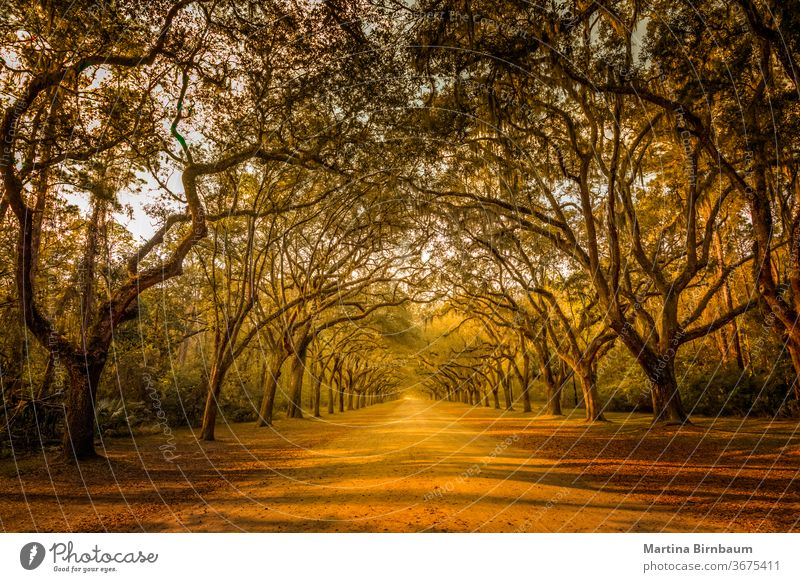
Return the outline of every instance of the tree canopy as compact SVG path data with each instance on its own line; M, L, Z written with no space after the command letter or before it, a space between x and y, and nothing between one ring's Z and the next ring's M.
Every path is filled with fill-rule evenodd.
M0 279L0 379L4 386L0 446L40 446L59 440L68 458L95 456L97 436L136 426L136 405L156 395L166 414L212 441L218 416L268 426L279 410L290 416L332 414L386 401L407 390L471 404L533 410L538 398L554 416L567 404L583 407L586 421L601 423L607 410L647 410L655 422L688 423L692 414L797 414L800 397L800 166L799 26L796 5L768 0L702 1L620 0L594 1L372 0L311 2L226 0L69 2L5 1L0 22L0 172L2 176Z

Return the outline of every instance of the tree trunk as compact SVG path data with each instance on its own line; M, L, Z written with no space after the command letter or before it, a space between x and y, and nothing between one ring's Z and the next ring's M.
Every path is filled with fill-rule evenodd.
M565 381L565 376L563 372L563 363L559 362L559 364L562 368L562 373L558 373L558 377L554 374L551 361L551 353L549 343L547 339L547 334L542 334L538 340L533 342L533 346L537 356L541 375L545 384L545 394L547 402L546 406L547 414L555 416L559 416L563 415L561 403L563 389Z
M681 424L688 423L689 419L683 407L678 388L674 370L674 348L669 348L665 354L658 354L653 350L636 334L631 332L625 327L615 326L615 330L624 344L635 358L650 382L650 394L653 407L653 423L662 422ZM672 351L671 357L666 356Z
M89 459L97 456L95 449L94 440L96 423L95 404L98 385L105 363L107 354L103 353L92 357L85 354L77 354L70 358L67 364L69 387L66 395L65 408L65 430L63 440L63 448L66 454L74 460L80 460Z
M43 379L36 397L39 401L40 400L48 395L50 391L50 387L54 378L56 371L56 357L53 353L49 353L47 363Z
M651 383L651 399L653 406L653 422L666 422L672 424L683 424L688 423L688 416L684 411L674 371L674 360L662 356L654 366L649 376Z
M521 391L522 389L523 411L528 413L532 412L530 393L530 355L526 349L523 355L523 363L522 384Z
M547 414L555 416L559 416L563 415L561 404L562 393L564 384L563 376L557 380L554 376L551 368L549 362L545 362L542 369L545 385L547 404Z
M563 416L562 407L562 398L564 383L559 381L558 383L548 387L548 414L556 416Z
M205 441L215 441L215 426L218 410L218 402L224 378L228 365L224 359L214 363L211 372L201 430L201 439Z
M513 404L511 386L511 378L507 374L502 377L502 385L503 389L505 410L509 411L513 410Z
M321 368L316 375L314 380L313 399L313 410L314 416L318 418L321 417L320 407L321 403L321 395L322 373Z
M273 417L275 397L276 397L277 388L283 362L283 358L276 356L271 363L265 378L264 391L258 418L256 422L256 427L271 426Z
M734 357L740 370L745 370L745 365L742 353L740 338L738 321L735 317L730 324L730 342L728 342L727 331L723 328L718 332L722 339L726 350L723 357L726 362L730 356L729 349L733 352ZM725 267L726 267L721 235L719 229L715 229L714 244L717 257L717 272L719 276L723 276ZM729 278L725 278L722 290L723 292L724 304L726 311L732 311L734 306L731 288Z
M585 418L586 422L604 421L606 420L602 413L602 409L599 403L599 397L597 392L596 377L590 366L586 366L580 365L580 371L578 374L585 405Z
M339 377L339 381L337 385L338 393L338 405L339 413L343 413L345 408L344 397L345 399L345 389L341 382L341 374Z
M302 390L305 368L305 350L300 350L300 353L295 354L292 359L292 366L290 380L291 391L288 405L287 416L290 418L303 418L302 407Z

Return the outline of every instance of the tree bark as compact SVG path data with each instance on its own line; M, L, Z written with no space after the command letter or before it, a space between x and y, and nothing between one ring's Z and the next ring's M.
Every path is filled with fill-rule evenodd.
M523 359L522 388L523 411L528 413L532 411L530 393L530 354L525 347L523 338Z
M729 350L733 350L733 355L740 370L745 370L745 365L742 352L739 330L738 319L733 319L730 324L730 342L728 342L728 337L724 328L718 332L723 340L724 350L723 357L726 362L730 356ZM721 235L718 229L714 232L714 245L717 257L717 275L721 277L726 267ZM733 298L729 279L725 278L722 290L723 292L724 304L726 311L732 311L734 308Z
M223 358L213 364L210 378L200 435L202 440L207 441L215 441L215 426L219 406L218 402L225 374L229 365L226 358Z
M271 426L273 420L274 406L278 383L284 359L279 356L275 356L272 361L265 377L264 391L259 412L259 416L256 422L257 427Z
M548 361L542 368L544 378L547 402L547 411L549 415L558 416L563 415L561 403L564 382L563 378L556 379Z
M664 422L679 424L689 423L689 418L683 407L674 371L674 359L676 348L665 347L664 353L657 353L634 332L625 327L621 327L616 330L619 337L635 358L650 382L650 395L653 408L653 423ZM670 342L664 340L664 346L669 346Z
M313 396L313 412L314 416L318 418L321 417L320 407L321 403L321 389L323 369L318 369L315 375L314 383Z
M83 460L92 458L97 456L94 443L95 429L96 425L95 404L98 385L107 357L107 351L93 356L78 354L71 357L66 364L69 384L65 402L65 431L63 441L63 449L73 460Z
M334 414L334 407L335 403L334 401L333 378L333 372L332 372L328 382L327 393L328 398L327 399L327 410L329 415Z
M563 415L561 403L564 383L559 383L549 386L548 387L548 392L547 396L548 400L548 414L555 416L561 416Z
M345 397L345 388L343 384L343 375L340 369L337 378L338 405L339 413L343 413L345 409L345 405L344 401Z
M503 389L504 400L504 404L505 410L509 411L513 410L513 406L511 384L511 379L509 374L504 374L501 381Z
M599 397L597 392L596 379L596 375L590 366L579 366L581 372L578 374L585 405L585 419L587 422L604 421L606 420L602 412L602 408L599 403Z
M302 390L305 371L306 350L302 349L292 357L292 363L290 381L291 389L287 412L288 418L303 418L302 405Z
M684 409L680 395L674 370L674 358L670 358L664 355L654 361L648 360L646 369L651 385L650 391L653 408L653 423L664 422L671 424L683 424L688 423L689 419Z
M56 372L56 358L52 352L49 354L42 382L36 397L38 401L40 400L49 394L51 385Z

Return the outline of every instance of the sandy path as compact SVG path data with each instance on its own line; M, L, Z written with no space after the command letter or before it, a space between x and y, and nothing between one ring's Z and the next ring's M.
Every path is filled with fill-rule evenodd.
M199 443L188 429L176 430L178 460L166 463L159 451L163 435L106 441L105 458L76 467L59 462L54 454L25 456L0 462L0 531L360 531L364 532L471 531L587 532L600 531L786 531L800 528L800 426L797 421L698 419L689 428L652 430L647 415L610 414L611 423L587 425L578 418L554 418L418 399L406 399L318 419L278 420L272 429L257 429L250 423L218 427L218 441Z
M620 499L619 494L602 493L575 480L574 474L561 470L553 460L537 459L522 447L514 426L504 427L504 417L494 410L470 409L463 405L406 399L346 414L347 426L331 426L336 434L326 442L313 444L314 449L304 449L305 431L289 430L273 437L293 439L301 454L264 463L263 472L255 471L247 478L218 488L204 497L204 502L178 512L177 523L171 518L148 523L146 530L236 531L628 531L692 530L697 524L662 509L643 512L649 504L640 499ZM471 423L462 422L467 414ZM715 529L710 523L704 529Z

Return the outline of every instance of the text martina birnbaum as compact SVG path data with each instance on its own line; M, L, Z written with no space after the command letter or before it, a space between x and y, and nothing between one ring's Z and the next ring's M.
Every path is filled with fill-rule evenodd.
M726 546L721 544L715 545L708 545L696 543L691 546L684 546L672 544L668 545L658 545L645 543L643 547L644 554L654 553L659 554L663 553L668 554L684 553L703 554L715 553L724 554L732 553L737 554L753 554L753 548L749 546Z

